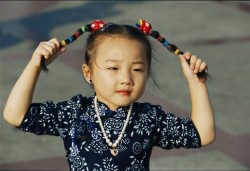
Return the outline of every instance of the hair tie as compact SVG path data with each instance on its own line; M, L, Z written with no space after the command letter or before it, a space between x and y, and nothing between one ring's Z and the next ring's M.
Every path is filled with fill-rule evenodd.
M150 23L145 21L144 19L140 19L139 22L140 23L136 23L136 27L142 31L146 36L150 35L151 36L160 42L171 52L177 55L182 55L185 53L179 49L176 45L169 43L165 38L161 36L159 32L157 31L152 30L152 27ZM198 78L205 79L205 80L210 76L205 71L197 73ZM188 63L190 62L188 59Z
M61 46L65 46L69 44L74 42L79 36L86 32L90 32L92 33L96 31L97 30L98 30L106 25L104 21L98 20L94 20L92 23L87 25L80 28L70 37L69 38L62 41L61 42Z
M151 32L152 28L151 24L147 22L143 19L139 20L139 25L137 22L136 27L139 28L147 37Z
M94 21L93 21L91 25L91 30L92 28L91 32L96 32L94 31L98 30L106 25L105 22L104 22L100 20L96 20Z
M74 42L79 36L86 32L90 32L92 33L98 30L106 25L104 21L100 20L95 20L90 24L85 25L87 26L82 26L81 28L77 29L75 33L73 33L73 35L64 40L63 39L60 43L60 48L65 46L69 44ZM41 67L43 71L47 72L48 71L48 67L47 69L45 62L45 58L43 57L41 61Z

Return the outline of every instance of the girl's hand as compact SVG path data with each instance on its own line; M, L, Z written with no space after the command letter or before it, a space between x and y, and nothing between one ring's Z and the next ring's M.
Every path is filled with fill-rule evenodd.
M190 52L186 52L182 55L179 55L180 60L181 62L184 75L188 82L190 83L194 81L198 81L205 82L205 80L200 79L197 77L197 73L200 72L202 72L208 68L208 66L206 62L201 60L202 59L198 58L194 55L193 56ZM190 61L190 63L187 62Z
M41 68L41 59L44 57L46 60L46 65L48 65L59 55L64 52L66 48L64 47L60 48L60 42L55 38L52 39L48 41L41 42L35 50L32 56L31 61L35 66Z

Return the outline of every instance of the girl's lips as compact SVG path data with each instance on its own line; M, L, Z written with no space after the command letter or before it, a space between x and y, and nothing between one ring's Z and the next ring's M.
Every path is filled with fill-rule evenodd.
M130 91L126 90L120 90L116 92L119 93L120 95L127 96L128 96L132 93Z

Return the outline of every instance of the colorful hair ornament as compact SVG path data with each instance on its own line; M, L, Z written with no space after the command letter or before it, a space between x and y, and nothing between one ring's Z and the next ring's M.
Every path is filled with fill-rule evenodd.
M139 23L136 23L136 27L142 31L147 36L149 35L156 39L160 42L171 52L177 55L183 55L184 53L184 52L180 50L177 46L168 42L165 38L161 36L159 32L157 31L152 30L152 28L151 24L143 19L141 19L140 18ZM200 78L206 80L209 76L210 75L206 72L205 71L197 73L198 78ZM188 59L188 63L190 62Z
M91 23L91 28L92 28L91 32L96 32L94 31L98 30L106 25L105 22L104 22L100 20L96 20Z
M92 23L85 26L83 26L77 30L76 31L73 35L64 40L63 39L60 43L60 47L63 47L69 44L74 42L79 36L86 32L90 32L92 33L96 31L97 30L98 30L106 25L104 21L100 20L94 20ZM45 58L43 57L41 61L41 67L43 71L47 72L48 71L48 67L47 69L45 62Z
M147 37L151 32L152 28L151 24L147 22L143 19L141 19L140 21L139 19L139 24L136 24L137 28L139 28Z

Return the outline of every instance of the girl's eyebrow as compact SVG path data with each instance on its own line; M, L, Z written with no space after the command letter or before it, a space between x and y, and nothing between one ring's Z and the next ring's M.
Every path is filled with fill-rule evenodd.
M119 62L121 60L110 59L108 59L103 62Z
M112 59L108 59L103 62L120 62L121 60ZM138 64L145 65L145 62L143 61L135 61L131 63L134 64Z
M145 65L145 62L143 61L136 61L132 63L135 64L140 64Z

